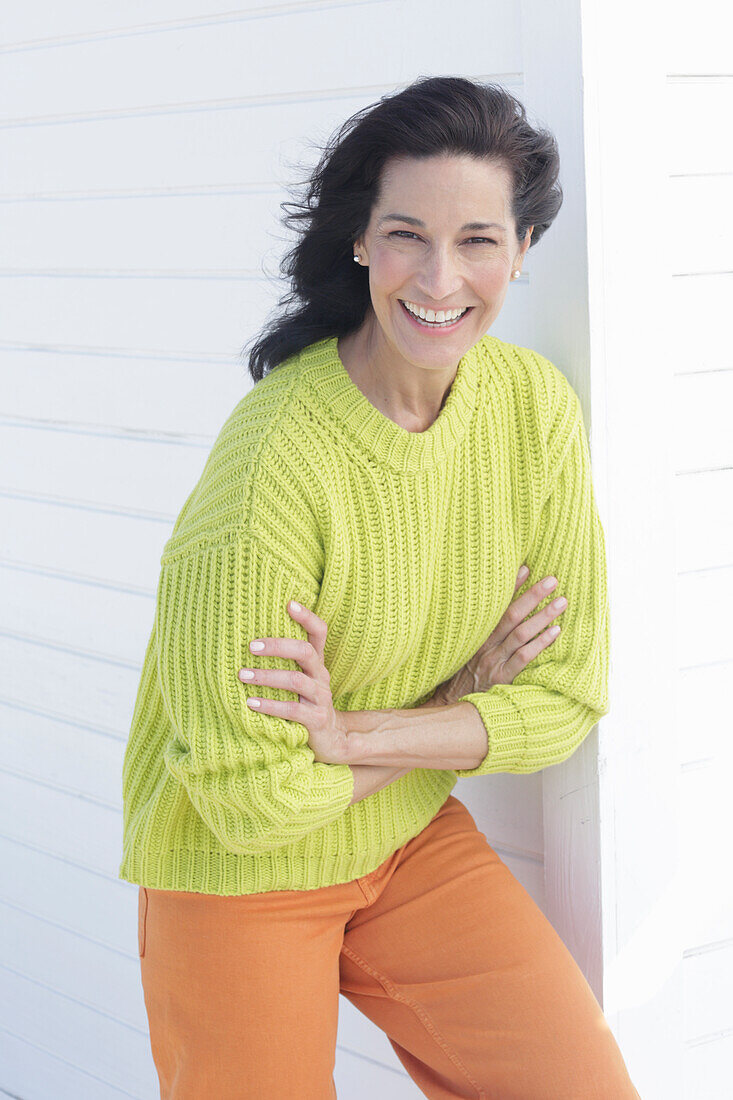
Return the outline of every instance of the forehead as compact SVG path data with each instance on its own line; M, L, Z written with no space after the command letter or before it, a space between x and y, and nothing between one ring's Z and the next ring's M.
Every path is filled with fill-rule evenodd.
M473 220L490 221L493 217L499 222L509 208L511 177L508 167L492 161L460 155L420 158L394 158L385 165L380 182L380 194L374 210L375 217L380 220L390 213L400 212L419 219L443 209L458 218L464 213Z

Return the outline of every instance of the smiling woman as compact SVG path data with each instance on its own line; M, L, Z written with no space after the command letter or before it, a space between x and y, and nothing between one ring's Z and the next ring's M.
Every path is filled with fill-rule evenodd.
M375 354L385 374L389 363L405 366L413 406L419 401L417 389L426 382L434 392L456 366L461 353L487 331L500 311L509 280L518 278L527 249L536 245L555 219L563 200L556 140L550 132L530 125L523 104L500 85L476 83L460 77L427 77L349 117L326 144L316 167L305 176L303 198L281 203L286 223L299 238L281 262L281 273L291 287L279 304L290 307L253 341L247 362L254 381L318 338L334 334L341 339L347 360L352 342L354 366ZM440 330L396 321L404 301L430 312L471 307L466 322ZM440 366L440 378L431 380L413 367ZM390 296L394 320L383 331L386 297ZM434 347L425 342L434 330L442 335ZM415 123L429 117L430 125Z
M518 277L525 254L530 245L533 226L529 226L521 243L516 237L511 199L511 172L491 159L446 153L423 158L394 157L384 166L378 197L365 230L354 243L356 261L369 269L370 306L360 327L339 342L343 364L367 395L380 395L381 406L396 422L429 424L436 415L462 355L480 339L498 316L511 278ZM388 229L395 220L419 226L419 232ZM474 236L475 226L491 225L495 237ZM420 215L382 213L408 208ZM502 221L480 221L481 215ZM461 225L467 214L474 219Z
M499 87L439 76L421 80L347 120L324 153L294 220L305 227L282 267L292 286L285 311L256 342L248 363L254 384L227 418L163 549L155 609L123 767L124 847L120 876L140 886L140 961L153 1054L166 1100L332 1096L339 992L385 1030L407 1071L425 1095L638 1100L614 1037L584 976L547 918L494 851L452 790L459 777L535 772L568 758L608 708L609 627L603 528L596 508L582 408L563 372L541 354L488 334L525 256L553 221L561 202L555 139L530 125L520 102Z

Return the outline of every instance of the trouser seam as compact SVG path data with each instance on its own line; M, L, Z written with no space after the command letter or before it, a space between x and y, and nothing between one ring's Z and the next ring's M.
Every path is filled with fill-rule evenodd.
M422 1005L415 1001L399 990L391 980L380 973L344 943L341 950L362 969L378 981L389 997L406 1005L411 1008L432 1038L464 1076L477 1093L477 1100L487 1100L486 1094L472 1076L458 1055L451 1049Z

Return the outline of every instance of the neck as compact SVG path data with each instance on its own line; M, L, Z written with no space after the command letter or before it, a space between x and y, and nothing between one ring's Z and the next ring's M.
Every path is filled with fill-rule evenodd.
M339 339L337 343L338 354L350 378L370 402L384 415L410 432L422 432L428 429L437 418L445 403L457 370L457 364L452 367L421 367L405 359L386 343L380 329L367 319L360 329Z

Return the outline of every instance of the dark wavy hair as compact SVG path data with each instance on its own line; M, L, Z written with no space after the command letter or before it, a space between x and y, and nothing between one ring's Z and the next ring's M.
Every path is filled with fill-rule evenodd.
M323 146L316 168L299 185L306 188L302 201L282 201L283 222L297 233L298 241L280 260L280 274L292 287L277 303L278 314L257 337L249 353L248 371L255 382L284 360L315 341L330 336L342 337L361 327L370 304L368 270L353 263L353 242L366 232L374 205L378 202L383 169L392 157L422 158L463 154L508 168L511 180L510 210L520 242L534 225L530 246L535 246L556 216L563 202L556 138L547 130L535 128L528 122L524 105L501 85L477 83L462 77L420 77L402 90L383 97L350 116Z

